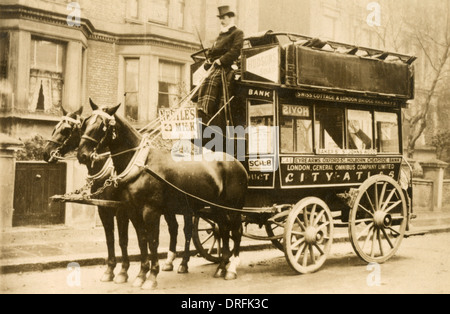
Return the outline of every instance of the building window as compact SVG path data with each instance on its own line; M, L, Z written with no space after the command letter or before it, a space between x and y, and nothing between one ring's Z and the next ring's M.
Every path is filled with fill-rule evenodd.
M176 23L175 27L179 29L184 29L185 25L185 1L183 0L178 0L177 3L178 5L177 10L177 14L175 22Z
M148 20L151 22L160 23L158 24L168 25L169 17L169 0L151 0L150 2L149 0L148 16Z
M168 61L160 61L159 66L159 79L158 102L158 108L172 108L177 106L181 99L181 95L183 94L183 88L184 88L182 79L182 65L180 64Z
M128 0L128 17L132 19L139 19L139 0Z
M63 72L66 50L64 44L46 40L32 38L31 42L30 59L30 85L29 96L30 110L35 111L48 111L46 112L58 111L62 104L63 78Z
M131 59L125 59L125 116L129 121L135 122L139 120L139 65L140 61L136 58Z

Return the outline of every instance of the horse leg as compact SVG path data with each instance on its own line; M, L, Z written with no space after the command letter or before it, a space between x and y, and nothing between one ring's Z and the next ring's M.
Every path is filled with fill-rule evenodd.
M126 212L123 208L119 208L116 213L116 218L118 227L119 237L119 244L121 249L122 255L122 266L121 270L115 279L115 283L120 284L128 282L128 271L130 264L127 247L128 245L128 232L129 220L126 214Z
M107 248L108 252L108 257L106 261L107 268L101 279L100 278L101 282L109 282L113 281L114 277L114 270L117 264L115 255L114 238L114 213L111 209L103 207L98 207L98 212L105 232Z
M184 215L184 229L185 241L185 245L182 262L181 263L178 269L178 273L183 274L189 273L188 272L188 265L190 258L190 245L192 237L193 223L193 215L192 213L188 213Z
M146 282L143 284L142 289L147 290L153 290L157 288L157 276L159 272L158 250L159 242L160 218L160 213L155 210L150 208L146 208L143 213L144 221L145 221L148 239L148 244L150 252L150 256L151 264L150 273L148 277Z
M233 247L233 256L225 276L225 280L233 280L237 279L237 268L240 263L239 253L240 255L240 245L243 231L242 228L242 223L240 217L236 216L232 220L232 237L234 246Z
M144 283L146 281L146 277L150 267L148 259L147 240L145 227L141 217L138 215L133 214L130 219L136 231L139 246L141 255L140 260L141 258L141 266L140 271L133 283L133 287L141 287Z
M220 258L219 265L214 276L214 278L216 278L225 277L226 273L226 267L228 263L231 256L231 253L229 245L230 232L229 231L228 222L224 219L219 219L224 222L219 227L220 237L222 241L222 250Z
M175 260L176 256L176 247L178 232L178 222L177 222L175 214L169 213L165 213L164 216L168 226L170 237L169 251L167 255L167 258L162 268L162 271L172 271L173 269L173 261Z

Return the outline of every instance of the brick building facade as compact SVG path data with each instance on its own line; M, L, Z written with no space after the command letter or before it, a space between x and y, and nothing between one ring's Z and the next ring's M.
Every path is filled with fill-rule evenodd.
M244 1L170 0L79 0L75 2L64 0L3 0L0 4L0 44L1 84L0 131L16 138L26 138L37 132L46 138L60 116L61 106L71 111L85 105L85 112L89 112L88 97L102 105L122 104L119 114L125 115L136 127L142 126L156 117L158 107L173 106L182 95L187 92L190 85L190 55L200 49L197 30L206 45L210 45L218 34L217 5L228 4L235 8L245 31L256 31L256 14L257 0Z

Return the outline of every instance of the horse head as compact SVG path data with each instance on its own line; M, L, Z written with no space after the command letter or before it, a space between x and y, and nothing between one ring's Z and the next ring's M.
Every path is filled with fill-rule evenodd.
M113 107L99 107L90 99L89 99L92 110L92 115L85 119L81 127L81 140L78 149L77 157L80 163L85 164L96 160L96 154L105 150L112 141L116 139L117 135L115 115L121 104Z
M83 110L82 105L76 112L68 112L62 107L63 116L60 121L53 130L51 139L47 140L47 144L44 148L44 152L43 157L46 162L52 163L57 162L60 157L77 148L81 137L80 133L81 123L81 114Z

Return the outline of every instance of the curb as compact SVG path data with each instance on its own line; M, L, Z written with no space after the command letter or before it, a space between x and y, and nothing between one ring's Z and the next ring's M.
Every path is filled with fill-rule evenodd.
M92 266L106 265L106 258L93 257L91 258L76 258L71 260L69 259L63 259L59 261L54 261L31 263L4 265L0 265L0 275L8 274L30 272L41 272L56 269L67 268L68 264L73 263L78 263L81 267ZM273 247L271 243L263 243L261 244L252 244L240 247L242 252L249 251L256 251L272 249ZM129 257L130 262L140 262L140 255L136 254L130 254ZM158 253L158 259L164 259L168 256L166 252L164 253ZM190 250L190 255L193 256L197 255L197 250ZM121 263L122 259L120 255L117 258L117 263ZM181 252L177 252L177 257L181 256Z
M41 272L56 269L67 268L69 263L77 263L82 267L93 266L106 265L106 259L98 257L80 257L70 260L69 258L65 259L32 263L28 263L5 265L0 265L0 274L8 274L28 272ZM422 236L428 234L433 234L450 232L450 225L448 226L422 228L405 233L405 238L416 236ZM240 250L243 252L256 251L274 249L274 246L270 243L260 243L243 245ZM349 242L349 238L348 234L340 234L333 239L333 243L340 243ZM140 262L140 255L136 254L132 254L129 256L130 262ZM158 259L164 259L167 257L167 253L158 253ZM191 256L195 256L197 253L196 249L190 251ZM121 262L122 258L119 256L117 259L117 264ZM179 252L178 255L182 255Z

